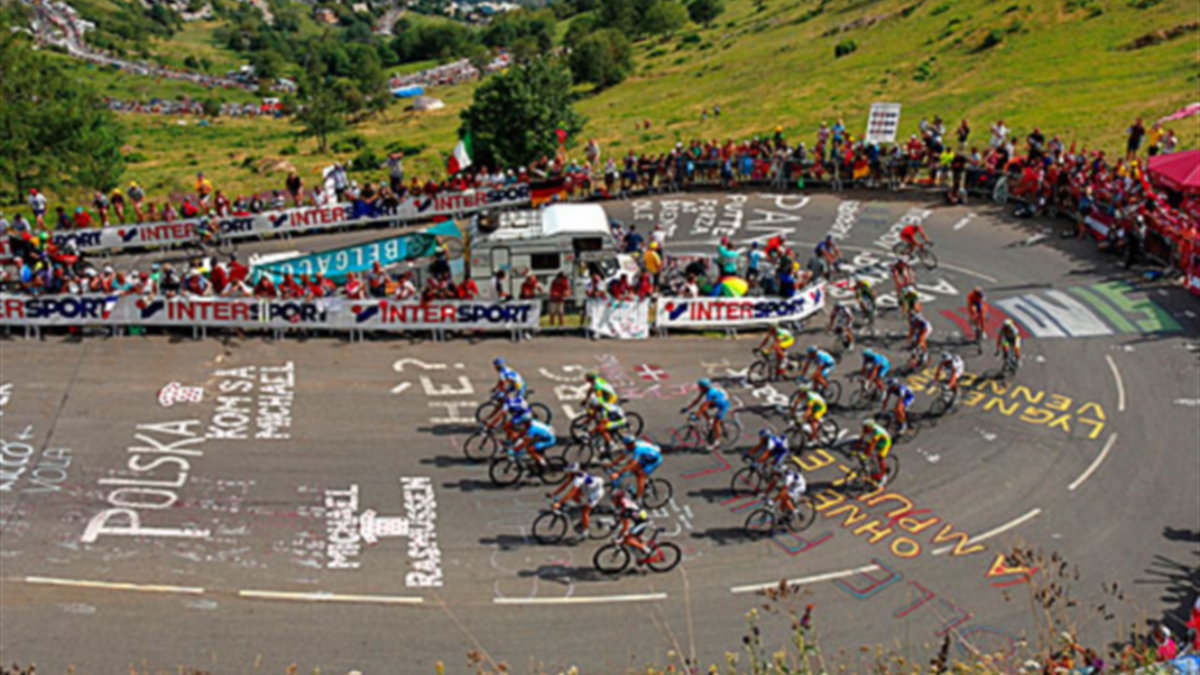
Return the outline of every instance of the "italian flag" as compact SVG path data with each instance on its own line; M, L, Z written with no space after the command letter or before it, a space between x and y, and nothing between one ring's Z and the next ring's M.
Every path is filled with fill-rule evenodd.
M471 165L472 144L470 132L468 133L456 144L448 161L448 170L451 175L456 174Z

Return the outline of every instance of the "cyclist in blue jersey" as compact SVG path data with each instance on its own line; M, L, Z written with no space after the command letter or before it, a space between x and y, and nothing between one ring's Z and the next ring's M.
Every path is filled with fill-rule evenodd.
M890 363L887 357L870 349L865 349L862 354L863 364L860 372L862 376L870 381L882 392L884 389L884 384L883 379L887 374L890 369Z
M644 495L646 479L663 463L662 451L658 446L643 440L639 440L632 436L625 436L622 440L629 458L623 465L619 462L613 462L617 467L612 473L610 477L612 481L617 481L622 474L630 472L634 473L637 483L637 499L642 499Z
M898 379L893 378L888 381L888 387L880 411L886 410L891 397L895 396L896 402L894 409L899 432L903 433L907 428L907 411L915 399L915 393L909 386Z
M696 399L680 410L685 414L693 407L700 403L697 413L701 415L707 415L712 421L711 425L709 442L722 438L723 420L731 405L728 394L722 389L712 384L708 378L703 378L697 381L700 391Z
M535 420L531 416L526 418L524 422L514 426L520 436L513 446L513 451L518 454L523 451L528 451L530 455L540 466L545 467L546 463L544 453L556 444L556 436L552 427L545 423Z
M818 389L823 391L828 384L828 378L832 373L837 363L835 358L827 352L815 346L809 346L806 351L807 357L800 373L800 377L806 377L810 366L815 366L812 378Z
M750 461L761 467L766 474L770 469L786 462L791 454L787 446L785 438L781 435L775 433L769 428L764 428L759 431L759 441L754 447L747 451L744 456Z
M521 375L514 369L507 367L505 359L501 358L496 358L493 362L494 368L499 375L499 379L492 392L516 392L524 396L526 385Z

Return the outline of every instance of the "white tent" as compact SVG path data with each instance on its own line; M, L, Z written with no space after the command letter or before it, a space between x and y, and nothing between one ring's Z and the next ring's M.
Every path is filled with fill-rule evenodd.
M414 111L424 111L440 109L446 107L442 100L432 97L420 96L415 99L412 106Z

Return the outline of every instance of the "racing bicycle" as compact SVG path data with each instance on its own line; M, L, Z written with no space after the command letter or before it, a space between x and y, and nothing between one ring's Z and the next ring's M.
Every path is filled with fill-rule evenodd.
M693 412L688 414L688 423L682 431L678 433L677 442L683 447L704 447L716 450L723 448L728 451L734 448L741 435L743 430L741 421L734 416L728 416L722 420L722 433L720 439L714 438L713 429L714 419L707 414L701 415Z
M840 432L838 422L826 414L819 421L815 439L811 438L812 423L801 420L795 420L785 429L784 434L789 448L798 455L808 449L809 445L814 443L819 446L828 447L835 443Z
M532 522L531 532L535 540L544 545L553 545L563 542L572 530L592 540L611 537L617 526L616 514L608 507L597 505L590 515L589 529L584 534L580 518L582 513L582 506L567 507L562 509L548 508L542 511Z
M481 423L495 415L498 409L504 406L505 400L505 393L497 391L492 393L489 399L478 406L475 412L475 420ZM535 420L548 424L552 418L552 411L546 404L538 402L531 402L528 407ZM525 393L526 399L534 394L534 389L527 389Z
M784 512L777 499L772 499L764 506L750 513L744 521L744 528L749 535L756 536L767 536L781 529L786 529L792 532L799 532L811 526L816 517L816 511L812 500L806 495L795 503L795 508Z
M1014 376L1017 372L1021 363L1017 356L1014 348L1010 347L1004 353L1004 359L1001 370L1001 378L1008 378ZM1001 353L997 351L997 356Z
M849 377L851 380L858 379L857 385L851 393L849 401L849 405L851 409L862 409L870 407L874 405L880 401L882 397L882 391L873 379L864 376L860 373L852 373Z
M677 566L682 558L682 551L676 544L657 540L664 528L657 528L653 534L644 541L645 551L640 550L629 541L637 535L629 534L619 540L614 540L598 549L593 557L593 565L601 573L614 575L622 573L633 563L644 566L657 573L665 573Z
M535 476L548 485L560 483L567 468L566 462L560 457L544 455L545 465L538 464L528 452L517 452L513 450L510 443L506 441L501 443L505 451L496 455L489 466L488 474L493 483L498 486L510 486L518 483L526 476Z
M928 413L929 417L941 417L954 409L958 401L958 391L949 387L945 381L938 380L930 384L928 391L934 397Z
M753 386L757 387L767 383L791 378L793 373L798 367L795 358L785 352L782 365L779 360L770 350L756 348L750 351L757 357L747 370L747 380Z
M875 414L874 418L891 436L895 443L912 441L919 434L920 426L913 421L911 412L909 415L906 428L902 433L900 430L900 425L893 410L887 410Z
M645 479L645 490L639 501L645 508L656 509L665 506L673 496L673 485L666 479L650 475ZM616 481L611 482L610 489L614 491L623 490L631 494L636 494L637 489L636 480L631 473L627 472L619 476Z
M842 392L842 383L827 377L824 385L817 385L807 378L802 377L798 377L794 380L799 388L789 397L789 409L794 406L801 396L799 387L810 386L824 399L829 407L833 407L839 403Z
M855 465L849 469L841 480L846 490L853 494L861 494L873 491L887 484L892 484L898 475L900 468L899 457L890 451L886 459L887 470L882 483L878 483L873 477L879 470L879 460L875 453L868 454L855 449L851 454L851 458L855 461Z
M938 260L936 256L932 251L933 243L916 242L915 246L902 241L896 244L892 250L895 255L908 257L913 256L928 270L933 270L937 268L938 264Z

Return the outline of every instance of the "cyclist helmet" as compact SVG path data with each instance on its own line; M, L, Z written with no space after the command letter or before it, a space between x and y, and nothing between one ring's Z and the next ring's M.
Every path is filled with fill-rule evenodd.
M712 385L711 381L707 378L701 378L697 383L701 389L709 389Z
M634 446L636 443L636 438L631 435L627 435L622 437L622 441L625 446L630 447Z
M914 324L925 323L926 321L922 314L919 312L914 312L910 321Z
M864 429L869 428L874 426L875 424L874 420L870 418L866 418L862 420L862 426Z
M894 266L902 266L906 264L906 260L902 256L898 256L895 260L894 262Z
M862 351L862 356L864 360L873 360L878 356L873 350L868 348Z
M1016 326L1011 318L1009 318L1004 320L1003 327L1014 330L1015 330Z
M759 430L759 437L765 439L772 435L772 431L768 428L765 427Z
M981 296L984 294L983 290L980 286L976 286L972 289L974 294L975 293Z
M495 368L500 368L504 367L506 363L504 358L498 357L493 360L493 364Z
M589 381L595 381L599 374L595 371L590 371L585 375L585 379Z
M863 277L859 277L857 281L857 286L865 288L871 288L871 282L867 279Z
M568 471L571 473L582 473L582 467L579 462L573 462L568 465Z
M627 495L624 490L615 490L612 494L612 498L614 502L619 502L625 499Z
M751 248L756 250L759 246L759 241L755 241L751 243Z
M827 234L823 240L827 243L833 243L833 239L832 235Z
M887 381L888 388L897 388L901 385L897 378L889 378Z
M941 360L944 362L948 362L952 360L953 356L950 351L943 351L941 355Z
M818 350L816 346L815 345L811 345L806 349L806 353L811 356L816 354Z

